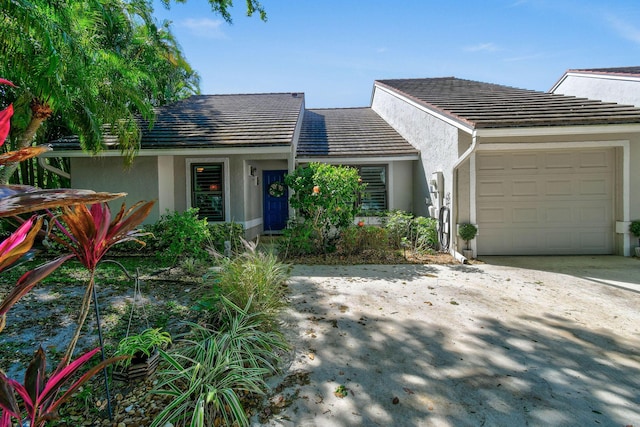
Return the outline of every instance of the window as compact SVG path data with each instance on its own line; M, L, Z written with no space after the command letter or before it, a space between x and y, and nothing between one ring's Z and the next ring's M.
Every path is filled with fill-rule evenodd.
M363 213L383 211L388 209L387 198L387 186L386 165L378 165L376 166L355 166L358 171L363 183L366 187L360 201L360 208Z
M224 163L215 163L197 164L191 164L191 203L192 207L199 208L199 217L206 217L208 221L225 221L225 198L224 175Z

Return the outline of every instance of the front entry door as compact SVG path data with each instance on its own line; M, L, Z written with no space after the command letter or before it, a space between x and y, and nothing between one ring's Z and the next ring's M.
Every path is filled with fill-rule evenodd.
M284 177L287 172L286 170L273 170L269 171L263 171L263 200L264 222L264 230L266 233L283 230L286 226L288 218L288 189L284 182Z

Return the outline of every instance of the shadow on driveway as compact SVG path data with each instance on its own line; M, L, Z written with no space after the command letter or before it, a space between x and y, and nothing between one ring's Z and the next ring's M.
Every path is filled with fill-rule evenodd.
M602 270L591 265L567 267L576 274L540 267L518 268L518 260L490 258L483 264L468 266L295 266L291 283L291 306L283 318L287 335L294 347L285 376L307 374L310 382L291 384L278 392L293 402L265 425L308 426L511 426L640 425L640 383L639 294L624 288L603 288L602 283L612 279ZM348 393L342 399L333 393L342 385ZM621 273L612 280L631 280Z

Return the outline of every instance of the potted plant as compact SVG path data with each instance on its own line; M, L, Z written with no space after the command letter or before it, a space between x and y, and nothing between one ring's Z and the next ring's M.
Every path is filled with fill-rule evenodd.
M127 381L151 375L157 367L159 360L159 348L166 347L172 343L171 335L166 331L162 331L162 328L147 328L139 334L127 336L119 342L115 356L129 356L117 364L113 374L114 379Z
M640 220L635 220L630 223L629 229L630 233L634 235L638 240L639 245L635 249L635 253L636 257L640 257Z
M473 258L473 252L471 249L469 244L470 240L474 239L478 231L477 227L473 224L467 223L459 224L458 229L458 233L461 238L466 242L466 248L463 252L463 255L468 259Z

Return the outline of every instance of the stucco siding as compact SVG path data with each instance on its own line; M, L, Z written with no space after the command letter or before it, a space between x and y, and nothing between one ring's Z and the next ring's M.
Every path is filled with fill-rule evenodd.
M404 210L402 211L412 212L414 208L413 195L413 181L414 165L418 163L415 161L396 161L390 163L388 167L390 175L389 197L389 209Z
M126 168L121 157L82 157L78 158L71 158L71 187L89 189L102 192L127 192L127 197L110 201L111 210L118 210L123 201L130 206L142 200L148 201L159 199L158 181L158 165L156 157L137 157L130 168ZM155 223L159 218L159 208L157 202L144 223Z
M604 78L587 76L569 75L554 89L553 93L568 95L579 97L585 97L590 99L631 105L640 106L640 82L637 80L626 80L608 77Z
M375 87L372 102L372 108L412 145L421 152L421 157L414 173L413 211L415 215L429 216L428 207L424 199L432 200L428 188L427 179L434 172L439 171L443 172L444 180L444 195L451 195L453 190L453 167L458 158L460 148L459 143L459 130L450 124L408 103L394 95Z

